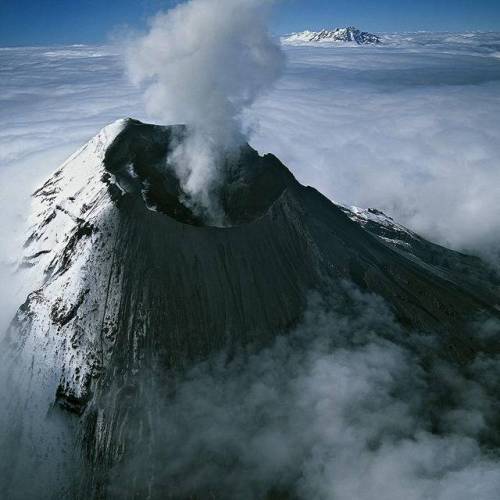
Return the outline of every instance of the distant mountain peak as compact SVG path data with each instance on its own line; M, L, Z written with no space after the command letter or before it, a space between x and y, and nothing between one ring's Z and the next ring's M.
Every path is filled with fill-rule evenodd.
M380 38L373 34L359 30L358 28L351 26L350 27L340 28L336 28L332 30L324 29L317 31L306 31L294 33L281 38L282 43L290 45L296 45L314 43L326 43L330 42L341 43L353 43L357 45L373 45L380 44L381 42Z

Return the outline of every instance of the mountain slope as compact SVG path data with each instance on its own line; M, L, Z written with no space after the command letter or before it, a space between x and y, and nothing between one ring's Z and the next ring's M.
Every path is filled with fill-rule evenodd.
M495 298L498 294L500 289L500 279L497 272L479 258L451 250L428 241L394 221L391 217L376 209L361 209L357 207L340 207L350 219L360 224L363 228L383 241L388 246L424 267L428 268L433 272L467 290L481 290L481 294L491 296L491 300L495 303Z
M134 428L126 425L137 411L138 397L152 381L143 378L145 371L177 372L190 363L222 349L235 353L244 345L264 346L300 322L312 291L325 296L342 292L345 281L383 297L401 323L418 331L432 330L443 336L448 349L441 355L457 364L467 360L480 348L466 332L466 324L476 315L484 313L499 317L500 295L498 285L481 262L428 243L380 214L336 206L311 187L303 187L277 158L269 154L261 157L249 146L242 147L239 157L225 165L225 183L218 194L227 216L227 227L212 227L181 203L181 188L167 160L170 141L182 139L186 132L183 126L165 127L143 124L134 120L122 120L106 128L71 158L34 194L34 211L22 265L38 285L19 310L7 336L9 353L17 360L26 352L36 352L29 377L50 367L40 384L57 406L73 416L86 463L85 476L77 486L82 497L105 497L110 471L123 458ZM153 430L140 440L152 440ZM464 278L464 267L470 270L469 278ZM141 420L141 428L148 429L148 422Z

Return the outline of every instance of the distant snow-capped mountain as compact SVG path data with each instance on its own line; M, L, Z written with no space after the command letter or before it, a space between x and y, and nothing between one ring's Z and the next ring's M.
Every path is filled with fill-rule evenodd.
M282 43L291 45L300 44L333 42L354 43L358 45L372 45L382 43L379 37L373 34L367 32L363 32L354 27L348 27L344 28L337 28L333 30L324 29L318 32L310 31L305 31L291 34L281 38Z

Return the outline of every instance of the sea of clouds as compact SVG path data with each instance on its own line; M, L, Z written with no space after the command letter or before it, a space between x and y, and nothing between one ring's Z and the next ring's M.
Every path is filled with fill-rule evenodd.
M302 182L315 186L332 199L342 203L381 209L424 236L453 248L493 256L497 251L500 240L500 153L500 34L438 34L420 33L383 36L383 46L352 47L308 46L287 48L288 70L275 91L257 104L251 114L260 123L252 140L257 149L272 151L282 159Z
M164 485L174 498L262 499L272 491L276 498L332 500L494 500L500 488L499 437L498 425L500 357L496 354L479 354L458 368L443 356L447 349L446 338L427 332L409 332L400 326L380 297L363 293L345 282L342 292L327 299L312 294L303 322L286 337L279 337L265 350L228 355L222 352L193 367L171 388L167 382L158 383L155 390L145 391L137 413L138 422L130 427L140 429L139 421L153 420L154 438L130 447L131 454L114 469L110 492L118 498L132 491L143 497L152 470L158 485ZM473 325L470 334L480 338L486 351L493 346L500 332L499 322L489 321ZM154 377L144 373L148 386Z
M244 113L245 129L250 131L250 143L260 151L275 153L303 183L314 186L333 200L344 204L378 208L431 240L465 252L478 253L496 262L500 237L500 33L412 33L384 35L381 47L314 46L283 47L287 59L285 73L272 90L264 94ZM149 121L142 89L129 82L122 42L104 46L83 46L0 48L0 263L4 286L0 287L0 326L4 325L25 292L8 279L15 269L29 211L29 193L69 155L105 125L125 115Z
M309 46L284 48L287 59L286 71L273 90L259 99L246 114L246 127L252 127L251 144L262 152L274 152L302 182L315 186L330 198L344 204L379 208L428 238L461 250L493 254L498 246L500 236L500 140L500 34L444 34L418 33L385 35L383 45L378 47ZM0 139L1 261L5 260L5 249L11 248L13 230L21 226L27 212L29 192L74 150L109 122L126 115L148 120L141 89L129 84L120 44L112 46L84 46L17 48L0 48Z
M278 492L291 486L298 498L341 499L493 499L500 486L496 449L487 450L482 444L498 445L498 355L479 355L458 371L440 357L439 337L406 335L381 300L347 287L346 293L353 301L352 314L346 316L340 307L313 298L308 313L296 332L259 353L241 355L229 363L216 357L194 367L179 383L158 425L168 430L160 438L158 473L177 493L219 491L219 498L257 498L272 487ZM283 77L246 112L244 117L252 145L262 152L272 151L288 165L301 182L315 186L336 202L383 209L400 221L433 240L493 258L500 239L500 140L500 34L387 34L381 47L285 47L287 63ZM23 294L12 279L28 213L30 192L73 151L108 123L125 115L148 120L141 89L128 83L120 45L0 49L0 234L1 290L0 327L9 319ZM116 472L118 491L123 477L139 473L145 462L140 452ZM489 342L498 336L498 324L484 323L473 332Z

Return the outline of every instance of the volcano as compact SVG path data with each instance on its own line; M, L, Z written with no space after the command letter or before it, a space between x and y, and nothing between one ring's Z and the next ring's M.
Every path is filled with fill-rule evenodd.
M482 260L432 244L378 211L337 206L313 188L301 185L287 168L272 154L261 156L247 144L221 167L225 180L216 193L226 216L224 227L216 227L183 202L182 189L168 161L169 151L187 132L184 126L156 126L129 119L112 123L73 155L33 195L33 212L20 267L36 284L11 324L3 349L13 380L27 382L26 401L42 390L47 396L47 406L39 411L68 421L74 440L84 458L85 468L71 484L74 498L113 498L107 487L113 470L128 452L131 440L154 441L155 432L145 415L137 425L137 402L149 380L144 373L180 373L191 363L224 349L230 355L247 346L264 347L280 335L285 335L302 319L311 292L324 296L343 293L345 282L383 298L399 322L411 331L433 331L444 339L442 357L459 366L480 351L480 345L467 332L468 321L480 314L500 318L500 280ZM14 460L6 471L12 478L21 473ZM28 439L22 425L14 436L20 443ZM28 369L19 370L23 358L34 352ZM123 491L115 497L127 498Z

